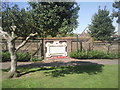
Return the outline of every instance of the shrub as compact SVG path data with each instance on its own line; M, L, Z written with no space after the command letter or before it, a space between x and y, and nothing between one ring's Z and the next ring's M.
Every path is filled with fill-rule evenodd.
M79 53L75 52L71 52L70 55L70 57L75 58L79 58L79 54L78 56Z
M103 59L108 58L107 54L105 52L99 51L95 50L97 51L88 51L88 58L91 59Z
M120 53L109 53L108 57L111 59L116 59L120 58Z
M35 56L31 58L31 62L32 61L36 62L34 61L40 61L44 58L40 57L35 57Z
M9 52L2 52L2 62L10 61L10 56Z
M108 54L102 51L92 50L90 51L78 51L72 52L70 53L70 57L78 59L115 59L120 57L119 55L118 57L118 53L112 53Z
M28 52L24 52L23 54L23 52L19 52L18 54L17 52L17 61L21 61L22 62L26 61L30 61L30 57L31 57L29 53Z
M24 52L18 52L17 55L17 61L30 61L30 54L27 52L22 53ZM2 62L10 61L10 55L8 51L4 51L6 52L2 52Z
M79 54L77 55L79 55L81 59L87 59L88 57L87 51L81 51L83 52L79 52Z

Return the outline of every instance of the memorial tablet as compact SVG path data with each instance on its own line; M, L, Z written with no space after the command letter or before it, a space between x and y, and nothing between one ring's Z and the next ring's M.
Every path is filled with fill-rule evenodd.
M47 50L46 55L46 57L61 56L67 56L66 48L67 46L66 42L59 43L59 41L54 41L52 44L49 42L46 43Z

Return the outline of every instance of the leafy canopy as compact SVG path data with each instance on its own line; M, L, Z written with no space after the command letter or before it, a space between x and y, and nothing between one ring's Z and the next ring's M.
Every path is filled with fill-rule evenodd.
M120 23L120 1L113 3L113 7L117 9L119 10L113 12L113 16L118 17L117 23Z
M109 12L110 11L106 10L106 6L104 9L100 9L99 7L97 14L96 12L94 16L93 16L91 25L89 25L89 34L96 40L102 40L102 41L106 40L110 40L112 35L116 32L114 32L115 29L113 25L112 24L112 19L110 15L109 17Z
M11 7L9 3L3 3L5 7L2 8L2 26L4 31L11 32L10 28L13 23L14 23L17 28L16 27L16 32L15 32L17 36L22 37L27 37L30 33L34 33L36 32L38 33L40 37L47 37L48 35L53 37L56 36L66 36L68 34L72 34L72 32L76 27L77 29L78 22L77 20L78 16L78 12L80 8L78 4L75 2L29 2L30 7L29 8L27 11L23 8L24 9L20 9L16 4L12 6Z
M19 5L14 4L16 5L11 6L7 3L4 3L6 7L4 8L2 8L2 26L3 30L8 32L11 33L11 28L10 28L13 24L13 22L16 27L17 27L15 33L18 37L25 37L23 38L27 37L30 33L32 33L36 32L35 29L33 22L32 16L31 15L29 11L25 11L25 9L21 9L17 6Z
M69 33L72 33L73 29L75 29L77 27L78 23L77 21L78 15L77 15L80 8L79 7L77 3L75 2L29 2L29 3L31 7L30 11L32 16L34 20L34 25L37 29L39 33L42 37L45 37L49 35L53 37L56 36L64 36Z

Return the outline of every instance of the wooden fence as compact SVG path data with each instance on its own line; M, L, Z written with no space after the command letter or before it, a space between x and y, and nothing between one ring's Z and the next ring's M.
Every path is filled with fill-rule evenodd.
M100 50L106 52L108 52L108 48L109 50L109 52L117 52L119 51L118 49L120 42L112 42L110 45L110 43L94 41L95 42L91 42L89 38L85 39L81 38L78 38L78 42L77 43L76 38L43 38L45 39L41 39L29 40L28 41L25 46L24 46L18 51L28 52L32 55L39 55L37 56L42 57L42 55L45 59L46 50L47 50L45 46L46 43L49 42L58 41L63 42L63 41L67 43L67 52L69 57L69 53L73 51L76 51L77 50L77 46L78 44L78 49L81 50ZM3 51L7 50L7 44L6 40L2 40L1 45L2 45L2 49ZM15 46L16 46L20 44L23 40L22 39L18 39L17 41L16 39Z

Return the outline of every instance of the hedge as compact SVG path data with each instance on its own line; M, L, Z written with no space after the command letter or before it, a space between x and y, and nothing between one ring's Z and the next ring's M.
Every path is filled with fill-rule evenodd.
M102 51L92 50L90 51L75 51L70 53L70 57L72 58L81 59L116 59L120 58L120 52L119 54L117 53L110 53L108 54Z
M22 62L26 61L30 61L30 57L31 57L29 53L27 52L18 52L17 55L17 61L21 61ZM2 52L2 62L10 61L10 55L8 51L4 51L6 52Z

